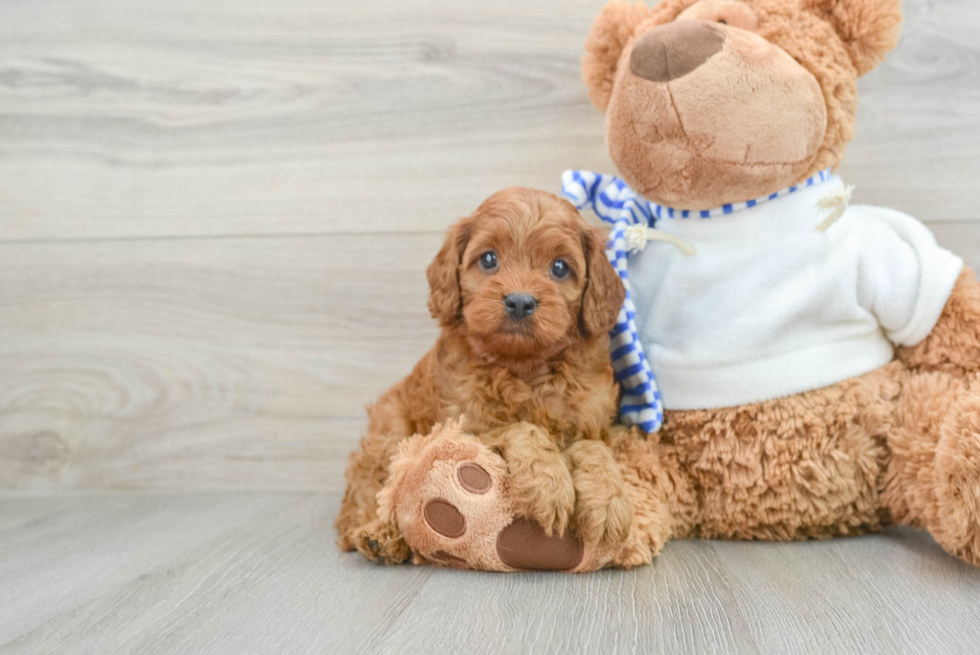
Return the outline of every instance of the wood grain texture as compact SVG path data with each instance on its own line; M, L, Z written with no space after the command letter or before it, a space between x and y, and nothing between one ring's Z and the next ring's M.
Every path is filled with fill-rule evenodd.
M50 490L61 488L223 488L340 489L343 466L364 422L364 406L407 373L435 340L436 330L426 308L425 264L441 243L439 235L390 235L367 238L336 236L326 237L21 244L0 247L0 486Z
M177 1L158 6L116 1L26 0L0 6L0 208L0 238L44 238L442 230L448 221L497 189L518 184L556 189L561 170L575 164L609 169L602 141L603 119L587 103L578 68L587 27L602 2L529 3L512 0L474 5L450 0L348 2L312 0Z
M68 239L97 237L415 231L439 230L495 190L517 184L557 191L560 171L570 167L612 171L603 143L603 117L589 105L578 71L588 26L605 0L459 2L446 0L344 2L340 0L175 0L162 4L107 0L13 0L0 4L0 239ZM972 193L980 176L980 55L980 11L973 0L905 0L906 26L901 46L881 68L863 80L858 134L842 171L869 201L897 207L927 220L974 220Z
M0 652L4 654L73 652L112 653L423 653L700 653L975 652L980 635L980 572L946 555L928 536L908 529L863 538L791 544L687 541L671 542L651 567L578 576L551 573L481 574L417 567L377 567L352 554L341 554L326 537L339 498L335 495L287 494L194 494L160 495L128 493L55 498L0 498Z

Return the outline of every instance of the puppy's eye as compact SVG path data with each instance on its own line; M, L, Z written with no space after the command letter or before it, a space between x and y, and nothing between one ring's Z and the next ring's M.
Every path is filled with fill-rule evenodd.
M480 268L484 271L488 272L496 270L498 266L497 253L491 250L484 253L480 256L479 261Z
M560 280L566 278L570 272L570 268L566 261L562 259L556 259L553 263L551 269L551 273L553 277Z

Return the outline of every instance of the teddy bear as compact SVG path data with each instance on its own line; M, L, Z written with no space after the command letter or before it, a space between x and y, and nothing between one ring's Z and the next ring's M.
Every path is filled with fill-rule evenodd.
M533 529L503 530L526 523L509 497L507 461L453 422L401 443L379 501L380 513L400 525L417 562L500 571L537 567L585 572L607 566L632 567L649 563L670 539L690 537L784 541L854 535L896 524L926 529L947 552L980 565L980 286L960 258L938 246L925 225L895 210L849 204L852 190L834 172L854 135L858 78L872 70L897 44L901 23L899 0L664 0L653 6L615 0L600 10L587 39L582 75L592 101L605 115L606 143L619 177L571 170L563 178L566 195L580 208L589 207L614 225L607 254L628 287L624 310L611 334L612 358L620 387L620 424L604 437L627 486L633 515L628 533L612 545L567 534L539 547ZM428 501L449 496L467 529L451 534L435 532L420 513ZM462 471L473 463L481 473L479 489L461 483Z

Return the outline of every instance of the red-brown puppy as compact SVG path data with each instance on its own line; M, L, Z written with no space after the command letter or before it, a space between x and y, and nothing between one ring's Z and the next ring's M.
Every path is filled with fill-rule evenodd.
M388 391L369 410L369 428L349 463L345 496L337 523L342 549L358 549L365 557L386 562L403 562L410 553L396 526L383 523L378 517L376 496L388 477L388 465L399 441L415 434L427 434L436 423L465 416L465 429L499 450L508 464L509 488L522 514L540 522L547 534L562 533L569 524L586 540L616 542L626 537L633 516L622 477L610 451L601 440L616 413L617 391L610 362L608 336L624 300L624 286L605 255L603 232L588 226L570 204L542 191L514 187L491 196L474 214L455 223L427 272L431 290L429 309L443 329L438 340L408 377Z

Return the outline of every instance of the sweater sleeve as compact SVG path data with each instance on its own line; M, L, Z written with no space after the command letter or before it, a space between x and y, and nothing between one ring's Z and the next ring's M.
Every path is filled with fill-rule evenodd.
M890 341L900 346L914 346L926 338L940 317L964 262L951 252L939 246L930 230L912 217L890 209L874 207L856 207L855 219L862 223L861 230L866 237L863 244L859 277L859 298L861 303L877 317Z

